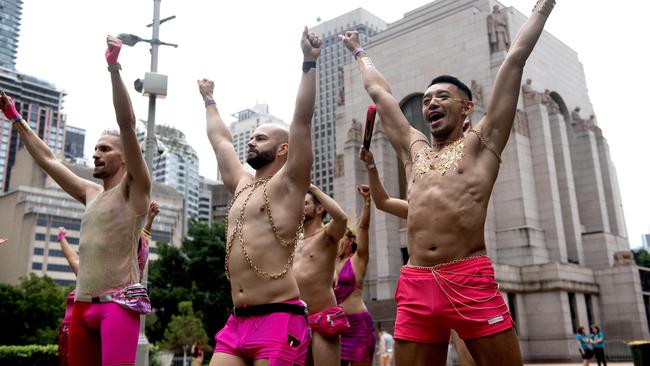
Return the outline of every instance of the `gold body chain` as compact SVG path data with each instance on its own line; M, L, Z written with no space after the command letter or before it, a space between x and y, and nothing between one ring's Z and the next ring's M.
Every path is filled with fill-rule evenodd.
M478 137L481 142L487 149L493 153L501 164L502 160L500 156L488 143L479 131L475 130L472 127L469 131L469 132L473 132Z
M280 236L272 215L267 190L268 183L271 177L249 183L236 193L231 200L227 208L224 228L226 237L228 234L228 225L230 209L241 193L250 188L250 190L243 203L239 214L236 221L236 226L230 238L227 238L227 243L225 265L226 278L230 279L229 264L228 264L233 242L237 234L245 260L255 272L264 277L274 280L283 278L287 273L293 262L297 242L304 223L304 212L300 221L298 229L293 238L289 240L285 240ZM259 186L263 186L263 192L265 208L274 235L279 244L290 251L290 255L283 271L275 274L269 273L260 269L253 261L247 252L244 244L243 235L243 230L245 210L248 202L254 192Z
M413 173L417 174L418 179L428 172L432 170L440 172L440 176L444 176L449 170L453 171L457 170L460 161L464 155L464 138L460 138L438 152L434 151L429 145L416 153L413 169Z

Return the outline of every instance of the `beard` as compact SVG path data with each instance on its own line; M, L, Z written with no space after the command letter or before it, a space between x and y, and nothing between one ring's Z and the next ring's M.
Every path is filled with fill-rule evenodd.
M251 158L247 158L247 162L253 169L257 170L271 163L275 160L275 149L271 150L257 152L257 154Z
M315 209L313 209L310 211L305 213L305 217L304 221L307 222L311 221L312 220L316 217L316 214Z

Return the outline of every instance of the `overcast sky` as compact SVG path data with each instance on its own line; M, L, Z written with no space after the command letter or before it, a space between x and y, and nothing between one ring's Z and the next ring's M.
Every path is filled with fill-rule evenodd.
M216 160L205 134L204 108L196 86L196 78L207 77L216 81L215 99L224 117L260 102L269 104L271 113L289 122L301 71L300 33L304 25L316 25L318 17L327 20L359 7L364 8L390 23L402 18L403 14L429 2L424 0L379 1L363 0L293 1L268 1L162 0L161 18L175 14L178 18L161 26L161 40L180 44L179 48L160 47L159 72L169 75L168 98L158 101L157 122L172 125L182 130L199 155L201 175L216 179ZM650 1L622 0L615 2L579 0L557 0L557 6L545 28L577 52L584 67L591 100L600 125L609 143L612 157L617 168L630 242L633 247L640 245L640 234L650 232L650 162L650 122L645 106L650 80L648 69L648 48ZM114 125L109 76L103 54L106 34L131 33L150 39L152 29L144 27L152 20L153 0L69 1L25 0L18 52L17 69L53 83L67 93L64 108L69 124L87 129L85 154L90 155L96 140L103 129ZM132 89L132 81L143 76L150 66L149 44L141 43L132 48L123 49L119 59L123 67L123 77L129 88L137 117L147 119L147 100ZM513 7L528 15L536 0L502 0L502 4Z

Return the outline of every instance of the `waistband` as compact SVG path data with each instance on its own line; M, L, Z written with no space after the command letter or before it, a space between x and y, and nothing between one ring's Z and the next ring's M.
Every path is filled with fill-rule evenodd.
M477 265L487 265L491 266L491 259L487 255L481 254L483 255L478 255L461 258L441 263L431 266L416 266L407 264L401 268L401 272L406 274L431 273L432 270L460 270L472 268Z
M274 303L255 305L250 306L236 307L233 311L234 316L239 317L243 317L260 316L275 313L288 313L298 315L308 316L307 308L302 304L292 303L295 301L289 301L291 302Z
M84 302L95 303L99 303L112 302L113 298L111 294L107 294L105 295L104 295L93 297L81 295L77 295L75 299L75 301Z

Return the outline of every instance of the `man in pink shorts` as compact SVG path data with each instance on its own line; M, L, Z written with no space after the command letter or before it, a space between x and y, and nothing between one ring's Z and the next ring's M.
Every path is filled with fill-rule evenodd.
M311 139L311 119L313 114L316 89L316 61L320 53L320 40L305 27L300 42L303 55L302 75L292 123L289 131L275 124L262 124L253 133L248 143L247 163L256 171L252 175L240 162L234 148L230 131L220 116L213 97L214 82L204 79L198 81L199 90L206 107L206 126L208 137L215 152L224 184L234 195L228 208L226 231L227 242L226 273L231 285L231 292L235 309L224 328L215 336L216 346L210 365L214 366L251 364L260 365L304 365L310 338L305 304L299 299L299 290L292 268L295 248L304 218L304 198L310 185L310 174L313 158Z
M332 285L334 274L339 242L345 233L347 226L347 216L341 207L330 197L312 185L305 197L305 218L303 235L298 244L293 268L302 298L308 305L310 326L312 330L312 339L308 363L318 366L340 366L340 334L350 326L342 307L338 306ZM323 225L323 220L328 213L332 220L327 225Z
M130 99L119 72L121 67L117 60L121 47L121 40L108 36L105 56L111 77L113 100L119 131L107 131L98 140L93 157L95 165L93 176L103 181L102 185L78 177L56 158L50 149L33 131L28 124L17 111L11 98L2 93L1 106L5 115L19 132L22 142L39 166L73 197L86 206L80 229L79 265L75 298L70 326L69 351L69 365L134 365L139 329L139 312L150 310L146 290L140 284L137 251L138 240L147 213L151 183L148 171L136 137L135 120Z
M500 156L510 135L517 104L524 65L543 30L544 25L554 5L554 0L538 0L531 15L518 34L496 76L486 116L464 135L463 123L473 110L472 91L455 77L444 75L433 80L423 96L422 117L429 123L432 136L431 146L423 134L409 124L389 86L361 46L356 31L339 36L356 59L366 90L377 106L384 130L404 165L408 176L408 238L409 264L402 269L396 293L397 311L395 330L395 356L397 365L445 365L450 328L455 329L464 340L474 359L480 365L522 365L517 339L508 308L498 290L490 260L485 255L484 226L489 198L499 170Z

